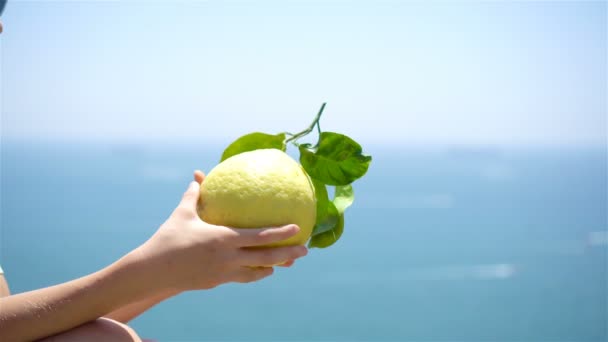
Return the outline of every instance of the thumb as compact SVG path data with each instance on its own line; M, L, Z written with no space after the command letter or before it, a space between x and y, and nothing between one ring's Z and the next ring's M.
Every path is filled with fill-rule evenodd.
M200 194L200 186L196 181L192 181L189 185L183 196L182 201L181 199L180 205L185 207L188 208L194 208L195 210Z

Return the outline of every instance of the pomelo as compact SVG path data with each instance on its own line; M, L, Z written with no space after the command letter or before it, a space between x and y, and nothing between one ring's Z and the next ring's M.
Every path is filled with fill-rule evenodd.
M297 224L300 228L300 233L286 240L268 245L265 247L305 244L312 232L316 219L316 204L314 188L309 177L300 164L285 153L277 149L261 149L235 155L225 160L212 169L205 178L200 187L201 197L198 210L199 215L204 222L236 228L251 228L274 227L290 224Z

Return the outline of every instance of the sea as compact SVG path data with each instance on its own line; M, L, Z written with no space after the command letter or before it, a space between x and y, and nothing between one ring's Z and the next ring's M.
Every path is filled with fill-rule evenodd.
M400 146L378 145L365 148L374 157L367 175L354 183L355 203L346 211L344 236L334 245L325 249L313 249L291 268L277 269L273 276L252 284L227 284L211 290L183 293L156 306L130 323L141 337L163 341L608 341L608 251L607 148L578 146L510 147L457 145L441 146ZM222 144L73 142L1 140L1 197L0 262L14 294L64 282L93 272L107 266L148 239L172 212L196 169L208 171L219 162ZM158 278L167 277L159 269Z

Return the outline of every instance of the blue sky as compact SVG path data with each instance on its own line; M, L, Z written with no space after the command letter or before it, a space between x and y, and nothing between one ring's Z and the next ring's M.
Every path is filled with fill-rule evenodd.
M322 123L323 129L346 133L362 143L401 144L588 145L606 144L607 121L607 2L451 2L353 1L21 1L9 1L2 19L6 31L1 35L2 137L26 139L136 141L228 141L250 131L297 131L307 126L323 101L329 102Z

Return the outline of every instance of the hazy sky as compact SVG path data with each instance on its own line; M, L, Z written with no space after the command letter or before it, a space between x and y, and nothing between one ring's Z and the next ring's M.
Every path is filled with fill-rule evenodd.
M607 2L507 2L293 1L9 1L2 19L6 31L1 35L2 137L105 140L226 141L253 130L272 132L301 130L308 125L323 100L329 102L322 123L323 129L347 133L363 143L500 144L605 144L607 127Z

